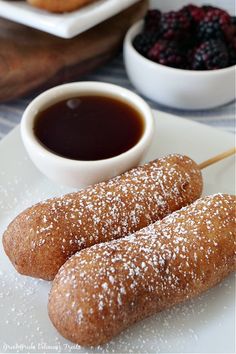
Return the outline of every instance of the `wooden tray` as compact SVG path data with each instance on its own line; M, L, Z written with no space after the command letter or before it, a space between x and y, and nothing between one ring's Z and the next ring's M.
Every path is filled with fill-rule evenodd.
M143 17L148 7L148 0L142 0L119 14L102 23L82 34L72 39L62 39L0 18L0 102L5 101L20 97L36 89L40 91L58 84L70 81L76 81L80 75L85 74L102 64L115 55L121 46L125 33L134 22Z

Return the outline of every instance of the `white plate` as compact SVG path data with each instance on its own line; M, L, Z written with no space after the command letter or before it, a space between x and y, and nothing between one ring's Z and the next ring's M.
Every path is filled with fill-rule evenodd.
M198 298L152 317L137 324L110 343L93 351L74 346L59 335L51 324L47 315L47 300L50 283L18 275L13 268L5 255L0 242L0 352L70 352L122 353L129 352L133 353L180 352L234 352L234 277L230 276L218 286ZM20 139L19 128L17 128L0 143L0 233L1 235L10 220L20 211L26 207L42 199L67 192L70 190L55 185L40 174L28 159ZM156 119L157 127L156 134L146 160L150 160L172 152L187 154L198 162L202 161L222 151L226 150L234 145L234 135L202 125L162 113L156 111ZM234 193L234 158L232 157L213 166L204 171L205 187L204 195L219 192Z
M26 3L26 1L10 1L0 0L0 16L31 27L65 38L71 38L81 33L103 21L115 15L137 2L139 0L103 0L97 1L76 11L62 14L55 14L47 12L48 11L38 9Z

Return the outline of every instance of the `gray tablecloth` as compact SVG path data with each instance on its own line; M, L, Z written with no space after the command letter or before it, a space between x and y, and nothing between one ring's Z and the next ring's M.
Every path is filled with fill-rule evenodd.
M235 131L235 114L236 106L235 102L226 105L218 108L206 111L188 111L176 110L166 107L160 105L147 99L147 102L155 109L173 114L193 120L234 133ZM81 81L93 80L94 81L101 81L113 83L127 88L131 90L135 91L134 87L130 83L126 74L122 57L122 53L110 62L90 74L79 79ZM13 129L16 125L20 123L22 113L33 97L28 97L26 98L18 99L4 104L0 104L0 140Z

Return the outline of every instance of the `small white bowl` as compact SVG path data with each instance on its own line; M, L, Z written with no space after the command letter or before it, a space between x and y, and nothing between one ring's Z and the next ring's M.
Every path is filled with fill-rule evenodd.
M132 43L135 36L142 31L143 25L143 21L139 21L132 26L125 37L124 46L124 59L127 73L131 82L137 89L141 93L145 96L161 104L180 109L187 109L191 110L202 109L208 109L222 105L235 100L235 72L236 66L232 66L227 68L217 70L205 71L196 71L177 69L159 64L147 59L136 51Z
M77 82L58 86L44 92L34 99L26 109L23 115L21 123L21 134L24 145L31 159L38 169L49 178L57 183L77 188L81 188L113 177L129 169L138 165L150 145L154 129L154 123L152 111L143 99L126 89L111 84L94 82ZM141 113L144 121L144 131L139 141L129 150L121 154L111 158L93 161L79 161L61 157L47 150L36 138L33 130L35 117L41 111L61 100L77 96L90 95L88 94L112 97L122 101L132 106Z

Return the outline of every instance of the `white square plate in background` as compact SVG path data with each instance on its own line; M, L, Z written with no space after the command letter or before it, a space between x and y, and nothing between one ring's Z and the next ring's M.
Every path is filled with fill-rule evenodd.
M60 14L54 14L47 11L36 8L30 5L25 1L10 1L0 0L0 16L19 23L65 38L71 38L91 28L105 20L117 14L137 2L139 0L100 0L93 3L78 10L71 12Z

